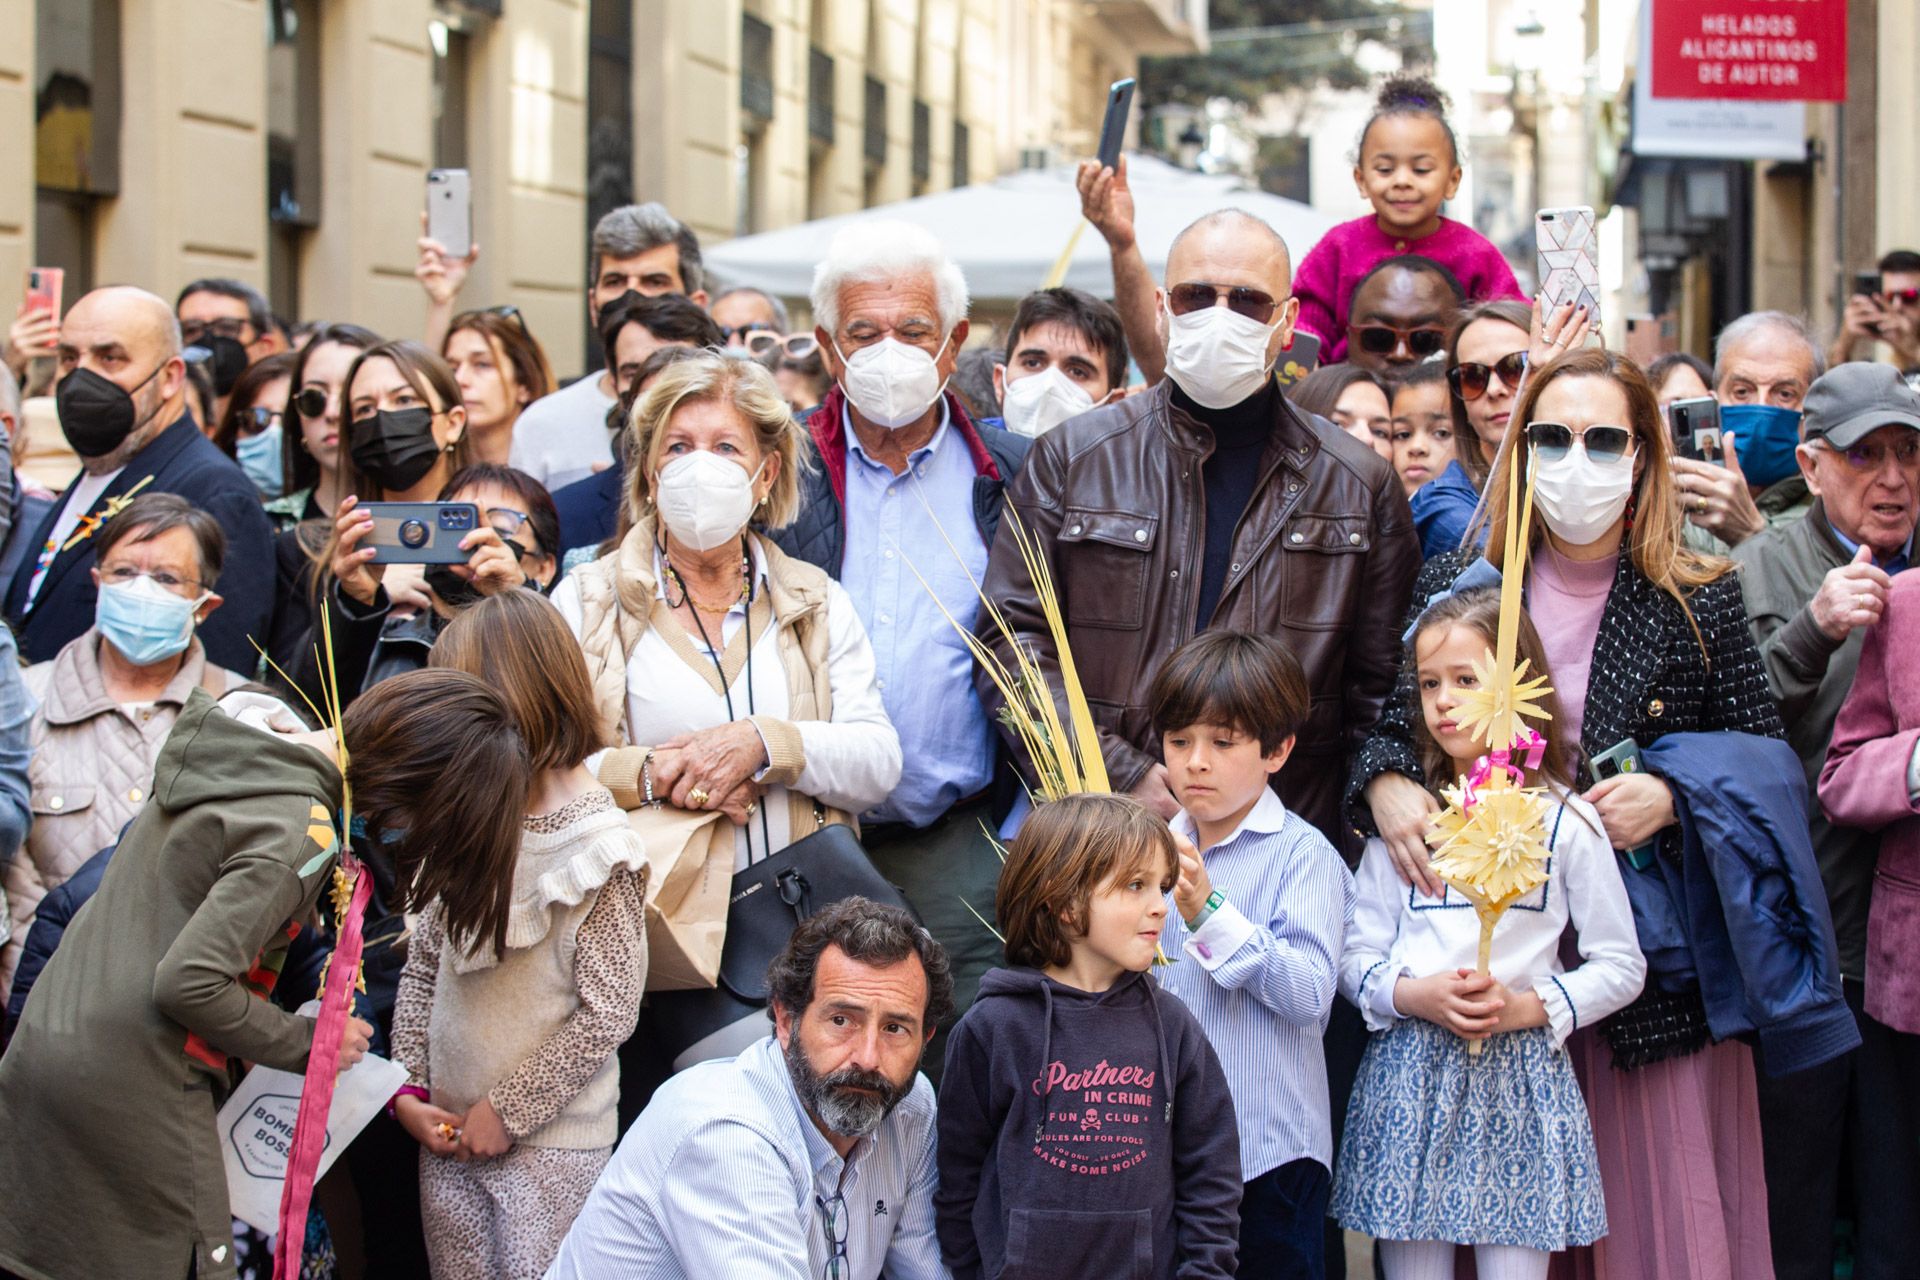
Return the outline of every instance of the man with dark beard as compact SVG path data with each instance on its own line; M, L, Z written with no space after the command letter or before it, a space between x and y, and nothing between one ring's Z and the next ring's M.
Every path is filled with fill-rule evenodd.
M952 1004L952 977L944 950L905 911L852 897L803 922L768 972L772 1035L735 1059L699 1064L668 1081L625 1135L547 1273L548 1280L576 1280L615 1275L627 1280L699 1280L706 1277L866 1280L946 1280L933 1227L935 1100L917 1070L926 1043Z

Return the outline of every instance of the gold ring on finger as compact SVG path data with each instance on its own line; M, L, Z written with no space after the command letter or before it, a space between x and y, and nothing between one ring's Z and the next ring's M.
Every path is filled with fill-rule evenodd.
M706 809L710 799L709 793L703 788L696 787L689 792L688 799L691 806L696 809Z

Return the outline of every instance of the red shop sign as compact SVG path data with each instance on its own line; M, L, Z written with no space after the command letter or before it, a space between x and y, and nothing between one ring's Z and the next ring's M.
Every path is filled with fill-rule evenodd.
M1655 98L1840 101L1846 98L1847 46L1847 0L1652 0L1652 93Z

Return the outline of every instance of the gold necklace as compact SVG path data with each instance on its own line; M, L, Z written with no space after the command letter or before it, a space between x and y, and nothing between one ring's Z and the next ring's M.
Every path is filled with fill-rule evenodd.
M741 578L739 588L717 604L708 603L698 598L691 590L685 578L669 559L666 564L667 572L673 584L677 587L681 597L680 603L688 605L698 611L710 614L723 615L730 611L736 603L747 598L749 575L749 563L744 553L740 562ZM671 607L678 607L670 598L669 603Z

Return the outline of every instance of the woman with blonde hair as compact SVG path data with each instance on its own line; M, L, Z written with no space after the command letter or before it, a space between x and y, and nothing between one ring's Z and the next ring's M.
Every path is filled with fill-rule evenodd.
M1658 843L1677 858L1681 838L1672 786L1649 772L1623 772L1595 783L1591 760L1629 740L1644 750L1669 734L1729 731L1779 738L1784 732L1754 644L1732 563L1683 547L1663 424L1653 390L1637 366L1618 354L1595 349L1574 351L1531 371L1487 481L1488 560L1499 571L1506 524L1509 469L1519 468L1522 493L1532 472L1536 515L1528 566L1528 611L1540 633L1569 738L1583 748L1578 780L1617 851ZM1666 992L1650 982L1645 994L1595 1027L1583 1025L1567 1043L1587 1094L1606 1197L1609 1234L1573 1263L1580 1276L1716 1280L1772 1276L1753 1053L1737 1039L1713 1044L1700 991ZM1425 787L1411 723L1420 703L1410 664L1403 662L1399 685L1355 763L1347 798L1349 819L1380 839L1415 895L1439 896L1423 836L1437 803ZM1436 596L1487 575L1471 548L1428 560L1414 589L1415 613Z
M763 859L830 822L846 823L887 796L899 778L902 751L877 689L873 651L849 596L824 571L787 556L763 533L789 523L798 508L801 432L768 370L751 361L706 353L666 367L633 407L627 497L633 524L615 551L572 571L553 598L582 644L604 734L616 746L588 763L625 809L654 805L684 813L721 812L733 825L733 871ZM764 1014L743 1003L739 1034L756 1039L765 1034ZM700 1057L735 1053L745 1040L709 1045Z

